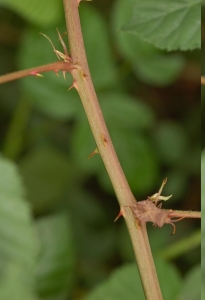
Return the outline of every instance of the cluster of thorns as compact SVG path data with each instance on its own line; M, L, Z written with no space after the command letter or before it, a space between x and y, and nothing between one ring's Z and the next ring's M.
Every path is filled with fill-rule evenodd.
M131 208L136 219L141 222L152 222L154 226L162 227L165 223L170 224L173 226L173 230L172 235L175 233L176 229L174 222L177 222L185 218L185 216L179 217L181 218L174 219L172 219L177 217L173 216L174 211L170 209L168 210L160 208L162 207L162 203L158 204L159 201L165 201L171 198L173 196L171 195L166 197L161 195L163 188L167 181L167 177L163 181L161 186L158 192L151 196L147 198L147 200L140 201L135 203ZM121 214L121 213L117 216L116 221Z

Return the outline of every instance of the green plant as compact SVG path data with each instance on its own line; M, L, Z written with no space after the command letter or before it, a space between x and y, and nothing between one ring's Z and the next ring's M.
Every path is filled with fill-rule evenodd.
M95 146L88 132L87 124L82 116L75 93L71 94L71 101L67 102L67 94L59 100L59 92L68 85L54 78L48 75L48 89L45 82L28 78L25 82L25 90L33 92L34 103L38 109L57 119L63 120L75 118L77 122L71 150L71 155L78 164L78 168L73 172L72 163L63 155L52 149L35 149L19 163L27 186L30 190L29 197L37 214L50 210L58 210L59 193L63 199L66 192L65 183L68 179L72 186L78 181L82 180L85 173L98 175L100 182L106 191L110 192L110 186L104 174L100 160L92 160L86 163L82 156L86 152L81 150L83 143L90 149ZM132 209L135 201L119 164L102 116L96 97L87 65L78 20L78 6L76 1L64 1L72 61L67 54L63 45L64 53L54 51L65 60L26 71L20 71L12 75L5 75L0 78L1 82L28 75L37 75L44 71L56 70L70 71L74 79L74 87L78 90L95 138L97 146L108 172L120 204L122 213L126 220L132 239L147 299L161 299L161 294L158 283L146 233L145 222L141 222L137 231L136 221ZM154 121L153 113L147 106L140 102L134 102L132 98L126 95L125 91L120 85L110 58L109 48L105 48L95 54L96 42L92 37L93 28L99 29L101 24L97 18L96 27L90 26L85 37L90 43L91 55L90 60L91 66L95 59L101 65L92 76L96 81L96 88L101 91L102 105L110 123L111 133L113 128L113 137L123 150L118 153L122 160L126 158L129 148L133 153L132 160L126 160L132 188L137 193L152 189L158 179L158 172L157 155L149 145L150 141L146 139L143 131L150 130ZM133 62L132 66L135 73L143 79L161 85L170 83L180 71L183 65L183 59L179 55L171 58L148 44L136 39L130 38L127 42L140 47L137 67ZM64 298L68 292L68 282L60 282L57 275L58 265L51 267L55 257L63 257L70 249L69 245L60 252L58 248L58 240L52 241L59 236L44 234L45 248L53 249L40 262L37 285L40 297L60 297ZM156 138L166 166L175 165L180 179L180 169L183 169L185 163L182 158L188 142L182 128L178 124L166 123L157 131ZM16 143L9 153L18 125L22 132L26 125L25 119L19 124L21 114L28 114L27 104L23 104L13 120L14 125L10 127L10 133L4 145L4 155L17 158L21 147L21 141ZM31 51L30 56L38 60L48 59L47 49L44 55L41 46L42 42L38 43L39 37L35 41L34 47L30 47L29 39L33 40L32 31L29 31L21 52L20 63L24 65L29 64L27 53ZM76 215L75 221L76 227L83 223L83 217L89 224L89 208L95 213L93 201L89 200L76 206L75 201L71 202L71 206ZM48 230L63 227L68 231L65 220L66 216L60 214L41 223L39 233ZM40 191L39 196L32 194L32 190L38 190L42 182L39 177L45 178L40 168L52 177L48 182L47 191ZM171 61L166 77L153 75L150 65L158 69L155 61L157 57L163 71L168 65L167 61ZM116 41L122 45L121 49L132 64L133 56L132 47L127 47L120 33ZM68 253L71 262L64 266L63 261L57 260L64 268L64 274L71 274L72 264L72 254ZM179 149L171 149L164 147L165 140L164 136L170 138L172 148L177 140L176 147L180 145ZM189 13L193 6L193 13L201 4L197 2L192 5L188 1L184 4ZM77 199L86 198L86 193L81 196L80 191L70 193L70 198ZM197 168L197 162L192 165L186 167L186 177ZM175 286L166 298L173 299L180 288ZM96 14L85 10L84 23L90 18ZM174 49L182 47L170 39L169 49ZM109 297L103 292L104 298L114 298L117 294L111 289ZM127 119L126 112L131 116L125 128L121 123ZM35 92L41 89L44 100L43 102ZM180 12L184 6L174 4L174 9ZM51 180L59 183L52 192ZM35 166L40 166L35 176L37 180L33 180ZM124 274L134 274L132 269L127 268ZM136 5L142 9L147 9L148 1L144 8L137 1ZM97 292L89 297L96 300L99 296ZM129 31L138 24L131 24L126 27ZM185 40L182 48L187 47L189 41ZM139 156L136 166L134 163L137 152ZM128 129L132 132L138 134L134 137L129 134ZM80 205L83 206L82 215L78 212ZM108 246L113 243L113 235L111 235ZM100 223L100 216L98 212L96 221ZM105 240L109 237L108 232L104 233ZM67 206L62 200L61 209ZM107 55L106 60L102 60L101 55ZM54 124L48 122L47 126L52 128ZM189 48L197 47L196 41ZM161 8L162 1L158 1L158 7ZM79 228L74 228L76 237ZM143 38L148 39L145 31ZM37 90L35 84L40 85ZM178 186L182 187L182 180ZM47 273L42 271L48 268ZM45 32L50 38L51 34ZM119 6L124 4L119 1ZM130 292L130 288L124 290ZM116 118L117 123L112 121ZM43 201L38 200L41 196ZM172 21L169 25L171 29ZM107 37L105 33L105 42ZM68 280L68 276L64 278Z

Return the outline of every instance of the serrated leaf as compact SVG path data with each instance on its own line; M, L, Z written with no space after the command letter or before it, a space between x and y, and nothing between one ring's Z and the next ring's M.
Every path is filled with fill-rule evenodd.
M32 204L35 211L41 212L51 207L57 202L61 200L64 194L68 187L69 182L71 173L70 172L70 164L67 157L62 153L56 149L49 147L40 147L35 149L34 149L29 153L23 157L23 158L20 162L20 166L21 174L23 175L26 188L27 188L27 193L28 199Z
M37 230L39 235L40 241L41 250L36 272L36 285L40 298L45 300L66 299L70 293L70 289L74 278L74 253L71 232L68 216L64 213L59 213L47 217L41 218L37 223Z
M200 266L196 266L187 274L183 283L182 293L180 299L185 300L200 300L201 298L201 268Z
M125 0L117 0L114 6L112 22L113 22L113 34L115 39L118 46L118 51L122 54L125 59L129 61L131 67L135 73L137 77L149 84L153 84L158 86L162 86L170 84L175 81L181 72L184 66L184 60L182 56L178 54L171 54L165 53L155 47L151 44L142 40L141 38L137 36L133 37L132 35L126 33L120 29L127 20L130 14L130 12L133 6L133 1L131 0L123 1Z
M62 5L60 1L56 0L49 0L49 4L47 0L31 0L33 1L27 0L0 0L0 4L2 4L8 7L18 13L25 19L37 25L48 26L50 26L56 23L60 19L62 10Z
M100 285L84 299L87 300L105 300L109 299L116 300L130 300L137 299L144 300L145 298L138 270L136 264L130 264L122 267L113 273L110 278ZM174 267L162 261L157 261L156 266L163 295L163 300L171 300L175 299L179 291L181 282L179 275Z
M144 1L136 0L129 20L123 28L124 31L137 35L149 42L162 49L171 50L192 50L196 48L200 48L201 38L200 30L201 26L201 0L177 0L173 1L165 0L157 0L153 2L152 0Z
M32 222L30 209L29 205L25 200L24 195L24 191L21 180L15 165L11 162L9 160L5 159L0 156L0 256L6 259L16 259L19 263L32 266L37 256L38 246L34 230L32 226Z

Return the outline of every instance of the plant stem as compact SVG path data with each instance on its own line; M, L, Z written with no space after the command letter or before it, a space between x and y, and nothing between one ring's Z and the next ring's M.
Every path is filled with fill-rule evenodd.
M69 63L61 61L58 61L53 63L28 69L15 72L0 76L0 84L15 80L28 76L38 76L38 74L45 72L52 71L56 72L61 70L64 71L68 71L70 72L71 65Z
M81 28L78 10L78 0L64 0L64 6L68 37L69 41L71 56L74 64L77 64L80 68L71 70L76 88L80 96L83 105L92 131L97 145L98 150L101 156L111 181L120 205L122 214L124 217L129 231L133 246L144 290L147 299L158 300L162 299L161 292L149 243L146 230L146 224L141 222L137 223L130 208L136 201L131 191L119 162L104 120L93 85L88 66L84 45Z
M172 217L176 217L181 218L179 217L190 218L199 218L200 220L201 216L201 212L197 211L186 211L172 210L172 214L171 212ZM169 211L168 209L167 211Z

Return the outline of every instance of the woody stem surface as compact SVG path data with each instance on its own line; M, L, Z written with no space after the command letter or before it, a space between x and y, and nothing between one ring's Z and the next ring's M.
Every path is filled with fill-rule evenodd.
M132 211L130 207L135 203L135 199L131 191L124 174L115 151L109 134L99 104L91 78L86 56L82 34L78 10L78 0L63 0L64 8L71 56L74 64L76 64L80 67L71 71L75 84L83 105L86 114L100 154L113 186L130 234L143 286L145 293L147 299L158 300L162 299L161 293L149 243L146 230L146 224L140 221L137 225Z

